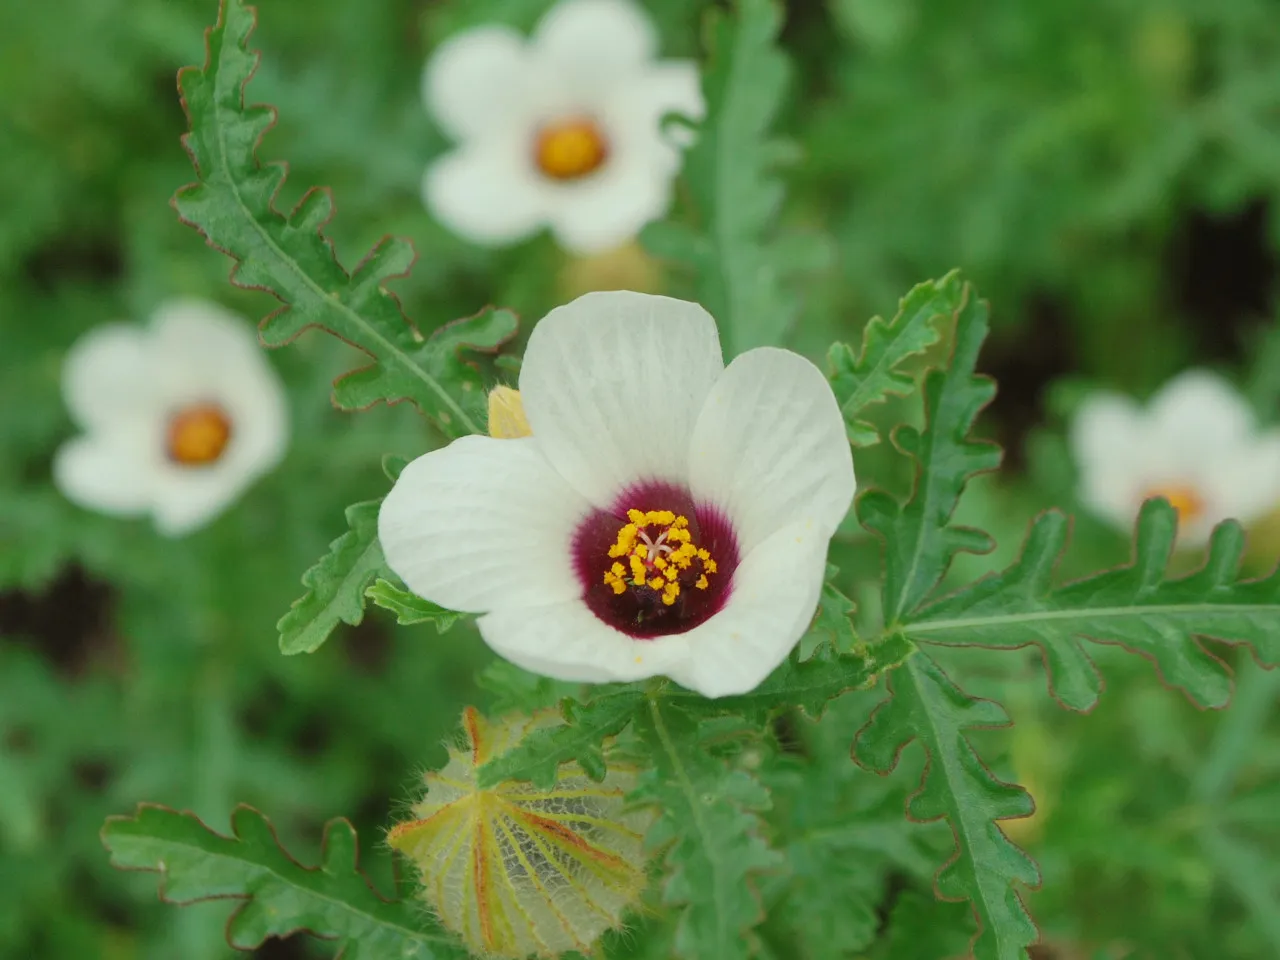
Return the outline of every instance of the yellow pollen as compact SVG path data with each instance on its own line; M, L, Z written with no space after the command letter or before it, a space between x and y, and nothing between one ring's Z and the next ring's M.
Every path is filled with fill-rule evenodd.
M635 524L628 524L620 529L615 544L611 546L608 553L609 557L621 557L630 552L634 546L638 531Z
M630 567L633 579L638 583L643 583L646 578L646 568L643 560L633 555L630 559Z
M536 163L541 172L551 179L566 181L582 178L596 171L605 163L609 152L608 144L598 126L589 118L570 118L544 126L537 132L534 151Z
M616 560L604 574L604 583L618 595L624 593L627 587L644 587L658 592L664 606L673 606L684 588L709 589L709 576L718 570L709 550L697 546L693 541L688 518L669 510L642 511L630 508L627 512L628 522L619 527L614 543L608 549L608 556ZM694 569L695 560L701 565Z
M216 462L222 455L231 437L232 429L231 421L219 406L209 403L199 403L180 410L171 417L168 425L167 452L170 459L183 466L205 466Z
M1150 490L1145 494L1143 500L1161 496L1166 499L1177 512L1180 523L1187 523L1200 517L1205 512L1205 503L1196 489L1188 485L1171 485L1166 487L1157 487Z
M530 436L532 432L524 412L521 395L519 391L507 386L497 386L488 396L489 433L491 437L502 439L512 439Z

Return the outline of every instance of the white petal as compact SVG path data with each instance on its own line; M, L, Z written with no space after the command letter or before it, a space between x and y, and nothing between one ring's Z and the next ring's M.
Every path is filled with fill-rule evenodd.
M479 612L551 603L580 596L581 587L572 568L571 541L578 522L590 512L589 507L542 458L533 439L502 440L468 435L407 465L383 503L379 516L379 535L388 564L416 594L453 610Z
M156 528L163 536L180 537L209 524L233 503L249 484L251 476L224 459L204 467L188 467L166 463L161 470L155 486L151 511Z
M155 364L151 361L151 348L144 329L124 324L108 324L91 329L72 346L65 359L62 374L63 395L71 415L80 426L89 429L152 416L156 406Z
M548 211L554 201L554 193L533 169L531 140L520 131L471 143L438 159L426 172L423 183L424 200L430 213L446 228L472 242L484 245L505 245L532 235L546 220Z
M523 114L524 106L524 80L530 69L525 40L515 30L499 25L485 25L461 33L442 43L432 55L423 74L422 92L425 103L441 127L455 139L465 139L508 126Z
M555 205L548 210L548 219L556 239L567 251L583 255L603 252L620 246L637 235L646 224L662 217L670 205L672 176L665 161L645 163L632 156L624 161L611 161L590 179L560 187Z
M532 434L545 457L573 487L602 509L610 507L620 492L639 480L661 479L683 484L687 476L689 442L698 411L723 367L715 322L699 305L669 298L626 291L592 292L550 312L532 331L522 366L519 385Z
M284 455L289 433L287 397L280 378L260 344L255 327L245 319L213 303L181 299L163 304L152 317L153 350L164 397L166 414L191 403L214 402L226 412L233 428L229 444L215 465L197 469L175 466L179 489L187 482L194 488L189 496L178 496L179 505L171 508L180 517L179 528L196 522L184 519L190 514L211 515L240 493L252 480L274 467ZM183 507L187 498L196 503Z
M651 64L618 94L619 111L641 126L656 131L665 142L680 146L687 146L693 141L693 133L685 125L673 123L664 129L662 121L668 114L677 114L692 120L701 120L705 114L705 104L701 88L700 74L696 62L691 60L666 60Z
M1280 504L1280 430L1272 430L1261 436L1245 441L1239 449L1212 462L1212 467L1205 479L1207 497L1218 513L1210 519L1212 523L1229 516L1247 524Z
M654 56L657 46L656 32L649 17L638 4L624 0L561 0L540 20L532 38L533 52L542 63L550 64L586 83L599 82L636 69Z
M689 657L688 634L644 640L630 638L602 622L579 600L570 600L550 605L499 610L480 618L477 623L483 639L498 654L527 670L560 680L584 682L627 682L661 674L669 674Z
M154 362L165 401L171 405L221 398L225 384L238 380L245 370L259 371L268 365L254 326L247 320L214 303L197 300L176 300L164 303L153 313L150 324L150 340Z
M817 606L824 578L829 532L819 533L802 523L787 525L756 546L734 572L732 591L724 609L686 634L690 659L668 672L678 682L711 698L739 694L752 690L782 662L808 628Z
M1201 370L1191 370L1179 375L1167 383L1149 402L1148 411L1153 429L1164 444L1187 451L1193 462L1202 456L1234 446L1250 434L1254 424L1254 415L1247 403L1228 381L1215 374Z
M54 484L68 499L82 507L111 515L131 516L144 514L150 505L155 481L154 441L145 430L118 430L109 436L86 435L69 440L58 449L53 464Z
M744 555L786 524L801 523L809 530L829 536L847 513L855 490L853 462L842 416L826 378L809 360L789 351L765 346L742 354L729 365L706 399L692 437L690 457L690 488L696 501L714 503L729 514Z
M1079 406L1070 425L1069 442L1078 471L1079 495L1081 501L1089 510L1121 527L1129 526L1135 516L1151 473L1161 475L1167 472L1168 464L1152 464L1152 437L1143 412L1132 400L1118 394L1100 391L1086 398Z

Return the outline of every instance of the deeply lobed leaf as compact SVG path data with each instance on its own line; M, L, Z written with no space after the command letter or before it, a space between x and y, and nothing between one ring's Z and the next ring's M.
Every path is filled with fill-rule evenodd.
M813 718L819 718L831 700L847 692L872 686L880 675L897 667L912 655L915 647L903 633L889 633L872 644L861 645L852 653L838 653L829 642L820 644L807 659L800 659L798 648L756 688L745 694L708 701L700 696L677 688L667 688L662 696L691 709L760 717L791 707L799 707Z
M884 615L890 626L898 623L927 598L945 574L954 556L961 551L984 552L992 548L991 538L982 531L949 525L965 484L975 475L997 468L1001 454L997 445L970 440L969 433L979 413L994 396L995 386L989 379L974 374L978 353L988 331L987 307L967 285L955 321L955 343L949 367L929 372L924 383L926 426L922 432L906 425L894 432L894 444L916 461L916 489L905 506L884 492L872 491L859 498L857 509L862 524L879 535L886 544L885 564Z
M269 937L285 937L299 931L335 941L333 952L344 960L378 960L392 956L415 960L462 960L466 955L423 911L403 902L383 899L359 870L357 839L353 826L338 818L326 824L321 865L308 868L296 862L281 846L267 818L248 806L239 806L232 815L233 837L213 833L192 814L144 803L132 817L109 817L101 833L115 867L159 872L162 898L177 905L215 898L231 898L243 901L228 922L226 936L230 947L253 951Z
M945 900L969 900L981 927L972 947L975 960L1027 960L1026 948L1038 940L1038 932L1011 884L1039 885L1039 873L1034 863L991 822L1031 815L1035 806L1025 789L996 779L980 760L963 733L968 729L1006 726L1010 723L1002 707L991 701L970 697L954 684L929 657L920 652L890 677L891 696L873 714L854 742L854 760L883 775L893 771L901 751L915 739L928 751L929 759L919 790L908 800L908 816L924 822L946 817L956 837L956 855L936 874L936 893Z
M998 782L986 769L962 733L969 727L1006 725L1007 719L1000 705L968 697L926 656L920 653L891 675L891 694L855 740L855 759L880 772L892 770L901 747L918 738L931 756L920 790L908 803L908 814L918 820L946 819L956 835L956 854L937 874L936 889L945 899L970 901L981 928L974 944L975 960L1026 960L1026 949L1039 935L1011 884L1039 882L1035 864L1007 839L991 821L1029 815L1033 805L1023 788ZM987 309L967 285L960 291L950 365L927 374L924 381L925 428L901 427L893 434L895 445L915 461L915 489L905 504L878 490L864 495L857 504L860 521L882 539L885 549L884 616L889 633L906 632L903 626L938 587L957 553L989 551L992 539L982 531L950 525L966 483L974 476L999 466L1000 448L969 436L977 416L994 395L994 384L975 373L978 354L988 330Z
M507 780L528 780L546 788L555 782L561 764L574 760L589 777L597 781L603 779L606 769L603 750L604 741L620 733L646 701L644 693L639 688L627 686L602 691L585 703L566 698L560 705L565 724L533 731L503 754L480 768L478 780L480 788L489 788Z
M441 634L449 630L464 614L442 607L416 595L385 579L379 579L365 591L364 595L378 606L393 612L399 625L414 625L430 621Z
M385 572L385 563L377 535L377 518L381 501L374 500L351 505L345 512L350 530L332 542L329 552L303 575L302 581L308 590L278 623L281 651L287 655L315 652L342 621L355 627L363 620L365 591L376 576Z
M775 0L738 0L735 17L711 11L707 31L712 58L703 79L707 116L685 161L684 175L701 224L700 233L671 222L653 224L644 232L645 241L654 251L692 268L697 278L697 299L718 319L728 355L757 346L777 344L799 312L800 298L786 286L793 276L819 266L826 251L799 237L773 237L784 194L783 185L772 172L789 151L768 132L780 107L791 69L776 40L783 18Z
M388 238L379 243L351 274L338 263L332 245L322 232L334 212L330 192L312 188L286 217L273 204L287 174L282 164L262 165L255 154L260 140L275 121L275 110L264 105L245 106L244 89L257 67L258 55L247 47L256 17L241 0L223 0L218 23L207 32L207 62L203 68L187 67L179 73L179 86L191 129L183 138L200 180L176 193L173 203L180 216L236 262L231 279L239 286L266 290L286 304L261 324L260 337L269 347L286 344L307 328L321 327L370 355L374 363L337 381L334 401L347 408L361 408L378 401L412 400L448 437L483 431L484 393L479 375L462 357L462 349L495 350L516 332L516 318L507 310L490 310L445 327L426 339L407 321L385 283L408 272L416 256L408 240Z
M783 860L763 839L763 824L758 814L770 807L769 791L745 770L732 767L711 749L705 734L693 716L655 697L637 717L637 725L648 750L651 768L642 774L635 800L656 805L661 815L647 838L653 847L667 846L666 863L669 872L662 895L664 904L681 907L675 937L675 954L694 960L730 960L752 956L751 929L763 919L763 911L752 878L761 871L778 868ZM715 733L722 732L723 723L712 724ZM735 727L732 717L721 719Z
M1013 565L911 615L907 635L924 643L1013 648L1036 644L1044 651L1056 696L1072 709L1087 710L1096 703L1103 682L1082 646L1081 639L1120 645L1153 660L1162 678L1200 706L1222 707L1231 699L1230 669L1198 643L1197 636L1250 645L1259 659L1270 666L1280 662L1280 569L1261 580L1243 580L1238 577L1245 535L1233 520L1215 529L1203 567L1188 576L1168 580L1166 571L1176 540L1177 513L1166 500L1147 500L1138 517L1132 563L1055 589L1052 576L1067 543L1069 523L1061 513L1049 510L1032 523L1020 558Z
M873 317L864 330L861 351L856 353L848 344L836 343L827 351L832 387L845 417L850 441L855 448L878 444L880 437L875 427L862 419L867 409L893 396L905 396L915 388L916 380L901 368L905 361L920 354L938 342L941 334L938 321L943 317L952 317L961 307L965 288L956 270L939 280L918 284L900 301L897 313L887 322L879 317Z

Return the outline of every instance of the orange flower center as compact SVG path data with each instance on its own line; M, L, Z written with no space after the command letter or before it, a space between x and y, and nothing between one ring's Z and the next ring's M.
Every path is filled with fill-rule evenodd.
M1152 488L1144 495L1144 500L1159 497L1165 498L1173 507L1177 513L1180 523L1186 523L1192 521L1202 516L1205 510L1205 503L1195 488L1185 485L1171 485Z
M543 126L537 133L535 144L535 157L538 168L547 176L556 180L569 181L587 176L602 166L608 155L608 144L598 126L590 119L578 117L564 120Z
M185 466L203 466L211 464L221 457L230 439L232 431L231 421L220 407L211 403L198 403L179 410L169 419L167 442L167 454L172 461Z

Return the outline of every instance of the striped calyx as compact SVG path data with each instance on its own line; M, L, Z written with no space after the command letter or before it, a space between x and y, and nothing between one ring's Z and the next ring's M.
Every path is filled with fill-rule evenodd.
M574 949L585 953L606 930L619 926L626 911L638 903L646 883L643 837L652 819L652 811L625 809L625 796L635 785L636 767L613 761L603 782L593 782L573 763L564 764L553 786L541 789L528 782L507 781L485 791L477 786L476 769L511 748L533 731L562 722L556 710L529 716L516 715L490 722L469 706L461 717L467 742L464 749L451 748L449 762L442 770L425 774L427 795L412 808L414 819L393 826L387 842L413 862L421 878L421 896L473 954L496 958L553 957Z

